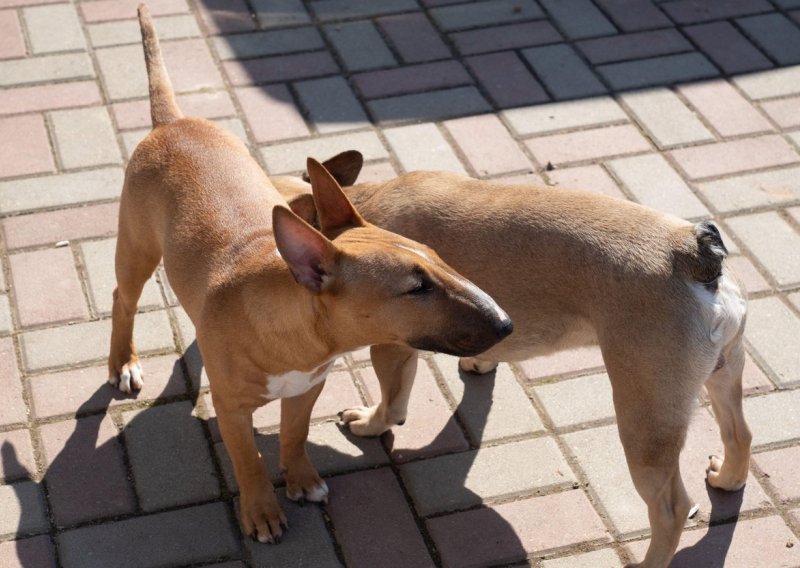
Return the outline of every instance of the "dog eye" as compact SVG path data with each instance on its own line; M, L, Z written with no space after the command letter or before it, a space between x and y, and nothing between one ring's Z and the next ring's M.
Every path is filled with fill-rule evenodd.
M406 295L416 296L424 294L433 290L433 284L429 281L422 279L415 287L405 292L405 296Z

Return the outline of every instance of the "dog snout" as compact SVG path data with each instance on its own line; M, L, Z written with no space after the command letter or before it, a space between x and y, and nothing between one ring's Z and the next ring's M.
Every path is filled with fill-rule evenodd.
M512 333L514 328L513 322L506 314L505 319L499 319L495 327L498 338L501 340L508 336Z

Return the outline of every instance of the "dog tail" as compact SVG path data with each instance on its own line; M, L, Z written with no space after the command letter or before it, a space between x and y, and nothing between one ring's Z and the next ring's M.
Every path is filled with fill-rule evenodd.
M715 224L710 221L704 221L694 225L693 230L694 243L689 248L689 254L678 255L682 258L679 262L682 266L684 273L693 280L708 285L713 285L722 273L724 259L728 256L728 251L724 244L719 231Z
M149 85L151 116L153 128L167 124L184 116L177 105L173 88L165 67L160 48L159 42L149 10L145 4L141 3L138 7L138 16L140 25Z

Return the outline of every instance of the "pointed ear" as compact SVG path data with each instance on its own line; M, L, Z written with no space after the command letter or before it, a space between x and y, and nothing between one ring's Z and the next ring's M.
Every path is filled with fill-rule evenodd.
M327 170L318 162L312 158L307 159L307 169L312 187L313 199L315 204L321 232L327 236L347 228L364 226L365 222L347 198L339 185Z
M330 241L291 211L284 206L278 205L273 208L273 229L277 247L282 257L287 264L295 280L312 292L317 293L321 291L325 283L325 278L330 275L326 269L334 257L336 249Z
M349 150L340 153L333 157L323 162L322 164L339 184L342 187L348 187L354 185L363 166L363 155L356 150ZM304 181L309 182L310 179L307 172L303 176Z
M318 226L317 213L312 194L301 194L294 197L288 201L289 206L293 212L310 225L316 227Z

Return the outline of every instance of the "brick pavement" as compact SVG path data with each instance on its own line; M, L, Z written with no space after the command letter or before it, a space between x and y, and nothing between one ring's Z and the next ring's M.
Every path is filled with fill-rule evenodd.
M104 384L116 211L125 160L149 126L145 78L135 14L136 0L0 0L0 566L444 566L528 564L542 568L616 567L641 558L648 543L646 512L630 481L616 434L609 384L597 349L579 349L509 365L486 377L461 377L451 356L425 356L406 424L380 439L358 439L335 425L341 407L374 402L378 388L365 350L341 358L313 415L309 452L332 490L330 505L300 507L284 501L291 528L280 546L259 545L242 538L235 521L237 492L188 323L160 269L146 287L136 331L148 373L144 391L131 399ZM247 141L256 159L272 174L299 173L308 154L321 158L355 147L368 159L362 179L381 179L416 168L449 169L483 178L577 187L635 201L694 220L714 218L722 230L751 299L746 337L745 410L755 435L751 474L744 492L721 495L702 481L706 454L722 450L706 398L701 398L681 463L688 489L702 508L683 536L674 566L800 566L800 240L800 3L796 0L254 0L151 0L151 6L180 103L187 113L214 119ZM260 449L275 454L279 408L272 404L255 415Z

